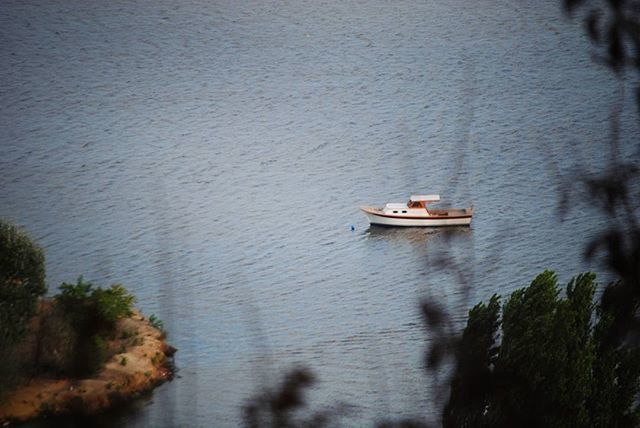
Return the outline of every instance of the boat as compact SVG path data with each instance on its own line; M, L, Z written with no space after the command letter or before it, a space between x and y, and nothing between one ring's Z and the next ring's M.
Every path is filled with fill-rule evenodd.
M436 194L431 195L412 195L407 203L387 203L384 207L380 208L367 206L360 207L367 217L372 225L430 227L441 226L463 226L470 225L473 215L473 206L466 208L451 208L439 209L429 208L427 204L440 202L440 196Z

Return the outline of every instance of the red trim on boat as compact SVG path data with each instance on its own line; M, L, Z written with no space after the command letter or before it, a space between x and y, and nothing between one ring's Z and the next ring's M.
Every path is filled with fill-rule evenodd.
M426 220L434 220L453 219L472 218L472 215L454 216L432 216L426 217L422 216L418 217L414 216L402 216L385 214L371 211L367 210L362 210L371 214L382 217L392 218L399 219L403 219Z

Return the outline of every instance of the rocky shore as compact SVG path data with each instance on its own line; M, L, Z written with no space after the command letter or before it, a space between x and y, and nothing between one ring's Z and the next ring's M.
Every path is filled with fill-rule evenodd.
M131 317L121 319L118 323L115 339L108 343L110 347L119 351L110 357L94 377L83 379L52 379L36 378L19 387L7 396L0 405L0 425L5 426L9 423L26 421L40 416L79 413L92 413L101 411L133 398L172 378L173 374L173 355L177 350L166 343L164 333L154 326L136 310Z

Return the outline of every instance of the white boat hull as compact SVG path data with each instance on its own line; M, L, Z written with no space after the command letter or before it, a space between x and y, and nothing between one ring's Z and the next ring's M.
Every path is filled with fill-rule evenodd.
M392 226L423 227L458 226L463 226L470 225L472 218L472 209L466 209L464 215L452 216L397 216L385 214L380 210L374 208L362 207L362 211L365 213L371 224L377 225Z

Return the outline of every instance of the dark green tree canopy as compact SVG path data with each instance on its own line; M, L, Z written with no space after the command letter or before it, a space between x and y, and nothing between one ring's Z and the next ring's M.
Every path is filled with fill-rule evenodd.
M35 312L38 297L46 292L45 279L45 268L43 251L27 234L16 226L0 218L0 398L17 379L16 374L18 368L14 353L14 347L24 338L28 328L29 322Z
M39 296L46 293L44 255L43 250L30 238L28 234L9 222L0 219L0 283L7 284L12 284L18 287L24 287L32 296Z
M502 320L499 320L500 305L498 296L493 296L488 305L480 303L471 310L456 356L457 366L452 380L450 397L443 416L444 425L454 427L500 426L567 427L631 427L640 425L639 411L636 399L640 386L640 351L622 346L613 346L606 339L608 330L612 325L612 316L592 303L597 284L593 273L582 274L572 279L566 287L566 297L561 297L556 275L550 271L544 271L528 286L513 293L502 309ZM500 344L498 338L501 330L502 334Z
M43 251L26 233L11 223L0 219L0 348L11 346L20 340L25 334L28 322L35 310L35 304L38 297L46 292L45 279L45 268Z

